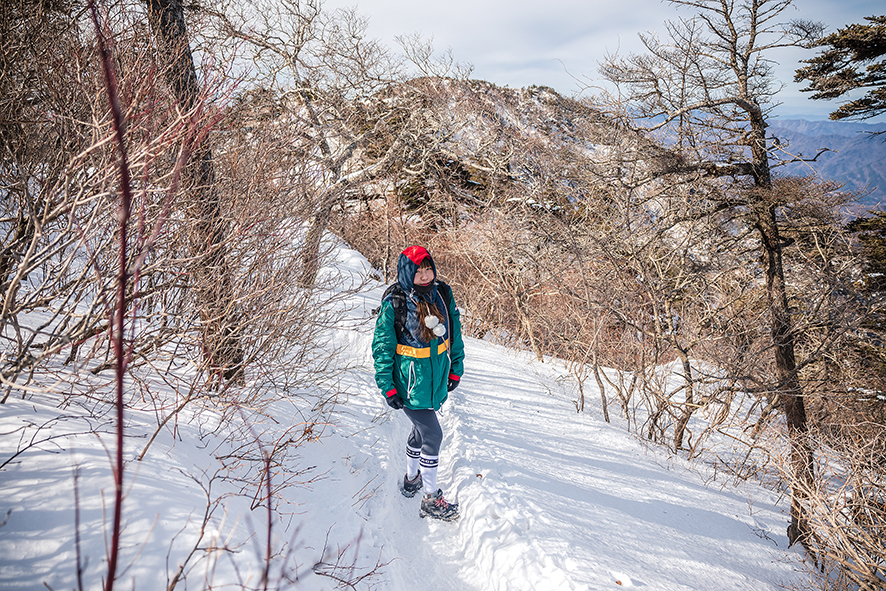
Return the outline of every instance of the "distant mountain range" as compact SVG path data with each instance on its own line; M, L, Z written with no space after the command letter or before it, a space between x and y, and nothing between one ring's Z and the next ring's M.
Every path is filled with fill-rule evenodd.
M787 153L808 158L814 157L821 149L827 148L832 151L822 153L814 163L792 163L776 170L793 175L806 175L813 171L822 178L841 182L846 189L862 192L859 210L886 210L886 135L871 135L879 131L886 131L886 124L872 124L826 121L786 120L770 120L768 134Z

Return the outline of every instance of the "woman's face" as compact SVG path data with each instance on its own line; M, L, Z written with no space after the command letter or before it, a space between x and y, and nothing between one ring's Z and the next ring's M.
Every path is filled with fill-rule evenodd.
M433 269L429 266L425 267L420 267L416 272L414 279L414 284L418 285L423 286L429 285L434 279L434 273Z

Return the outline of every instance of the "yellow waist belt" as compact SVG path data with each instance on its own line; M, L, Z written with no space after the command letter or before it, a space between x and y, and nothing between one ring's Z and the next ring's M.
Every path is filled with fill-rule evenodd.
M398 344L396 350L396 354L402 356L416 358L430 358L431 354L431 347L417 348L400 344ZM437 354L439 355L445 352L448 347L448 339L438 346Z

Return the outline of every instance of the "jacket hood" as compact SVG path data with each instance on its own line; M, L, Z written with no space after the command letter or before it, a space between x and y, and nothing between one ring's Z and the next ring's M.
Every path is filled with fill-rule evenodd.
M434 273L434 278L436 281L437 275L436 266L429 252L423 246L410 246L400 254L398 262L398 283L405 293L410 294L414 289L414 280L416 272L421 264L426 258L430 260L431 266Z

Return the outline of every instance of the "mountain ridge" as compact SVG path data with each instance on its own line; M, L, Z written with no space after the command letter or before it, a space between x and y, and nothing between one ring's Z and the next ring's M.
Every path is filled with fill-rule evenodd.
M844 189L859 193L857 210L881 210L886 200L886 136L873 135L886 130L886 124L870 124L853 122L811 121L799 119L774 120L769 126L769 136L779 141L780 157L786 160L793 157L811 158L819 154L814 162L793 162L778 169L789 175L807 175L813 172L822 178L836 181L842 184Z

